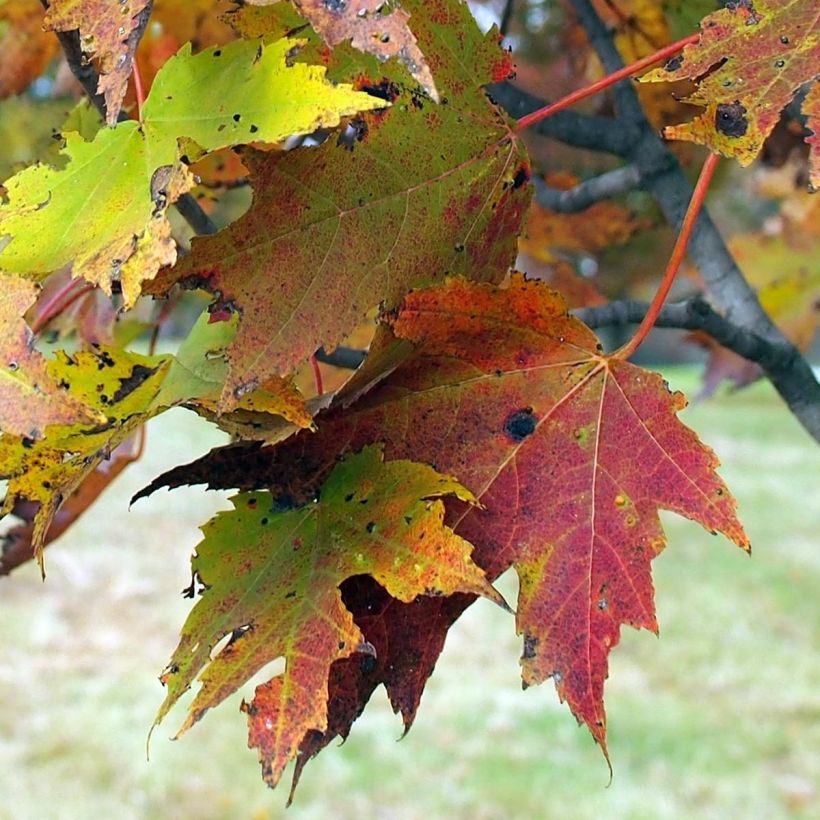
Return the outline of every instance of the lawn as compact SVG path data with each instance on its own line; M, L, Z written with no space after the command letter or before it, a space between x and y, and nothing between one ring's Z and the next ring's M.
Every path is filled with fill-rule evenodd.
M457 624L425 695L416 725L399 744L400 726L380 690L344 747L331 746L307 767L288 818L511 818L818 817L820 791L820 453L765 384L686 409L684 417L717 452L754 547L752 557L689 522L664 514L670 545L654 565L661 638L627 629L612 658L607 694L613 781L597 746L560 703L550 683L522 692L518 675L519 646L510 616L482 600ZM164 692L157 681L191 603L178 593L189 582L188 557L198 538L197 526L225 505L224 496L194 488L161 493L127 511L128 497L160 470L205 451L221 439L208 425L179 409L152 423L145 459L117 480L100 505L46 553L47 582L31 566L0 582L0 818L16 820L63 818L275 818L285 816L286 783L273 793L262 784L235 696L177 742L167 741L185 713L179 706L152 738L150 762L145 757L146 736ZM696 392L693 370L671 370L671 385ZM515 578L505 577L501 584L510 601L515 598Z

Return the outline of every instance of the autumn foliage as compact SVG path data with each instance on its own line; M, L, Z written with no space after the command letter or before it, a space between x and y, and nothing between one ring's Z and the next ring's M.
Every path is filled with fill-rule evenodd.
M294 758L296 783L306 762L335 737L345 737L380 684L409 729L451 624L482 595L513 613L524 686L553 681L559 696L607 754L604 680L623 625L658 631L650 563L667 545L658 512L675 511L749 550L715 454L677 417L687 400L629 359L655 321L688 247L717 159L708 159L657 296L632 343L608 353L584 318L636 285L622 277L585 281L578 259L629 244L655 227L657 214L599 196L571 214L567 201L593 189L567 168L541 175L542 153L496 99L515 76L515 60L495 28L483 34L462 0L327 3L52 0L5 0L0 12L0 106L29 105L23 94L61 54L92 100L78 101L48 145L9 165L0 195L0 476L8 481L2 513L19 519L3 538L3 573L44 551L137 456L146 421L179 406L230 433L232 442L157 478L134 498L192 483L236 491L231 509L204 523L187 594L196 599L161 681L167 690L157 724L191 686L197 691L180 731L185 731L274 659L285 658L284 672L261 685L242 707L265 780L273 787ZM819 187L820 21L812 0L745 0L708 14L665 65L642 76L637 99L670 139L692 141L748 165L763 151L785 108L799 95L806 127L794 140L803 180ZM784 282L767 267L742 284L801 349L813 339L820 214L805 186L788 191L783 217L815 261ZM577 44L575 85L606 89L579 22L602 15L627 61L651 57L673 39L660 3L559 4L568 18L559 36ZM791 345L772 324L711 335L708 328L735 315L698 302L704 325L697 338L713 350L712 378L769 375L788 402L788 386L762 345ZM355 373L324 372L317 361L345 344L369 349ZM773 248L759 235L734 237L735 255L776 253L794 237L786 232ZM172 325L187 327L174 353L156 354L156 335ZM505 601L492 583L512 567L521 583L518 601ZM232 190L252 189L245 213L230 203ZM562 106L529 112L528 125L544 121ZM647 277L654 285L665 264L661 253ZM700 155L681 151L681 159L697 169ZM539 276L515 271L529 257Z

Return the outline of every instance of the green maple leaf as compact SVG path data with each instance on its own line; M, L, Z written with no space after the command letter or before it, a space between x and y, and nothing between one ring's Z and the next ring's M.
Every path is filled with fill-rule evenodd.
M192 55L189 44L163 66L143 107L141 121L127 121L100 131L90 143L74 132L65 135L65 166L33 165L6 181L8 201L0 206L0 242L7 238L0 255L0 271L38 279L65 265L73 263L73 272L111 292L112 281L120 279L126 307L132 305L140 292L141 282L154 276L161 265L174 263L177 253L166 214L167 208L194 184L181 155L180 140L184 139L188 155L254 141L275 143L292 134L310 132L319 127L337 125L341 116L385 106L385 102L345 86L328 83L323 67L289 63L289 55L300 42L284 39L265 45L258 41L238 41Z
M383 462L381 447L373 446L338 463L320 490L318 500L296 509L280 509L270 492L241 493L232 499L234 510L220 513L203 527L204 537L192 561L193 572L205 587L183 628L181 639L162 678L169 690L156 718L158 724L199 674L201 685L180 732L184 731L271 661L285 656L285 672L259 687L252 703L243 707L249 716L250 744L259 748L265 779L274 786L306 731L326 727L328 674L332 663L361 649L371 651L342 601L338 585L353 575L369 574L400 600L410 601L421 595L440 595L462 591L486 596L503 605L503 600L469 557L473 547L443 524L444 506L439 497L450 493L471 504L474 497L453 479L438 473L429 466L408 461ZM227 635L230 642L212 658L213 648Z

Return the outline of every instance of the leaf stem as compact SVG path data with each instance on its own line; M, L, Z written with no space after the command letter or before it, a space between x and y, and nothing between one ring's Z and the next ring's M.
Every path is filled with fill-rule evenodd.
M75 287L82 281L78 279L71 279L52 296L42 309L40 313L31 324L31 330L36 336L53 319L69 307L80 298L95 288L93 284L87 283L80 287Z
M651 54L606 76L592 84L576 91L555 102L534 111L517 120L516 130L520 131L555 114L579 101L595 94L622 80L627 78L659 61L669 58L686 46L696 42L700 37L700 33L696 33L670 44Z
M135 52L132 62L132 72L137 108L137 119L142 123L142 110L145 98L143 86L136 53Z
M703 166L685 215L662 281L644 317L635 334L629 342L612 355L625 360L634 353L652 329L659 314L685 256L688 243L691 237L720 157L717 153L710 153Z
M312 368L315 386L318 396L322 396L324 394L323 381L320 366L316 354L313 354L310 358L310 362Z

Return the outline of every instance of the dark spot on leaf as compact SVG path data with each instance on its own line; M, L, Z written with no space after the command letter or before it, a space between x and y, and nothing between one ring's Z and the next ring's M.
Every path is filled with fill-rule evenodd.
M258 131L259 130L257 125L253 124L250 127L250 133L257 133Z
M238 123L241 119L241 114L237 113L234 113L232 117L233 121Z
M24 437L21 440L21 444L24 448L28 449L32 447L34 443L34 441L32 438Z
M130 375L124 379L120 380L120 386L111 398L111 403L117 403L121 401L135 390L156 372L156 368L152 368L138 364L134 366Z
M370 534L372 534L376 529L376 523L373 521L371 521L367 523L366 527L366 531Z
M339 650L343 650L344 649L346 645L344 641L339 641L338 644L338 648Z
M349 502L354 498L355 494L355 493L352 492L347 494L344 498L345 502Z
M360 90L372 96L391 102L395 101L400 94L400 90L397 84L385 79L377 85L365 84L360 87Z
M253 497L248 500L247 505L250 509L255 509L257 506L258 502L257 498Z
M524 185L529 181L530 177L528 169L524 166L518 169L513 179L513 190L518 189Z
M260 522L261 525L267 525L269 522L269 518L267 517L263 517Z
M516 442L521 441L530 435L535 431L537 422L532 410L532 408L526 408L514 412L507 418L503 430Z
M683 62L683 55L677 55L666 62L664 67L666 71L672 72L678 70L681 66Z
M715 117L715 126L718 131L729 137L736 138L744 136L748 129L748 121L746 117L746 108L738 101L731 103L718 105Z
M404 518L405 524L409 526L412 522L412 517L408 515L409 516L405 516Z
M535 657L537 648L540 640L536 637L526 633L524 637L522 658L529 661Z
M222 52L220 49L216 49L213 53L214 58L215 57L217 57L221 56Z

